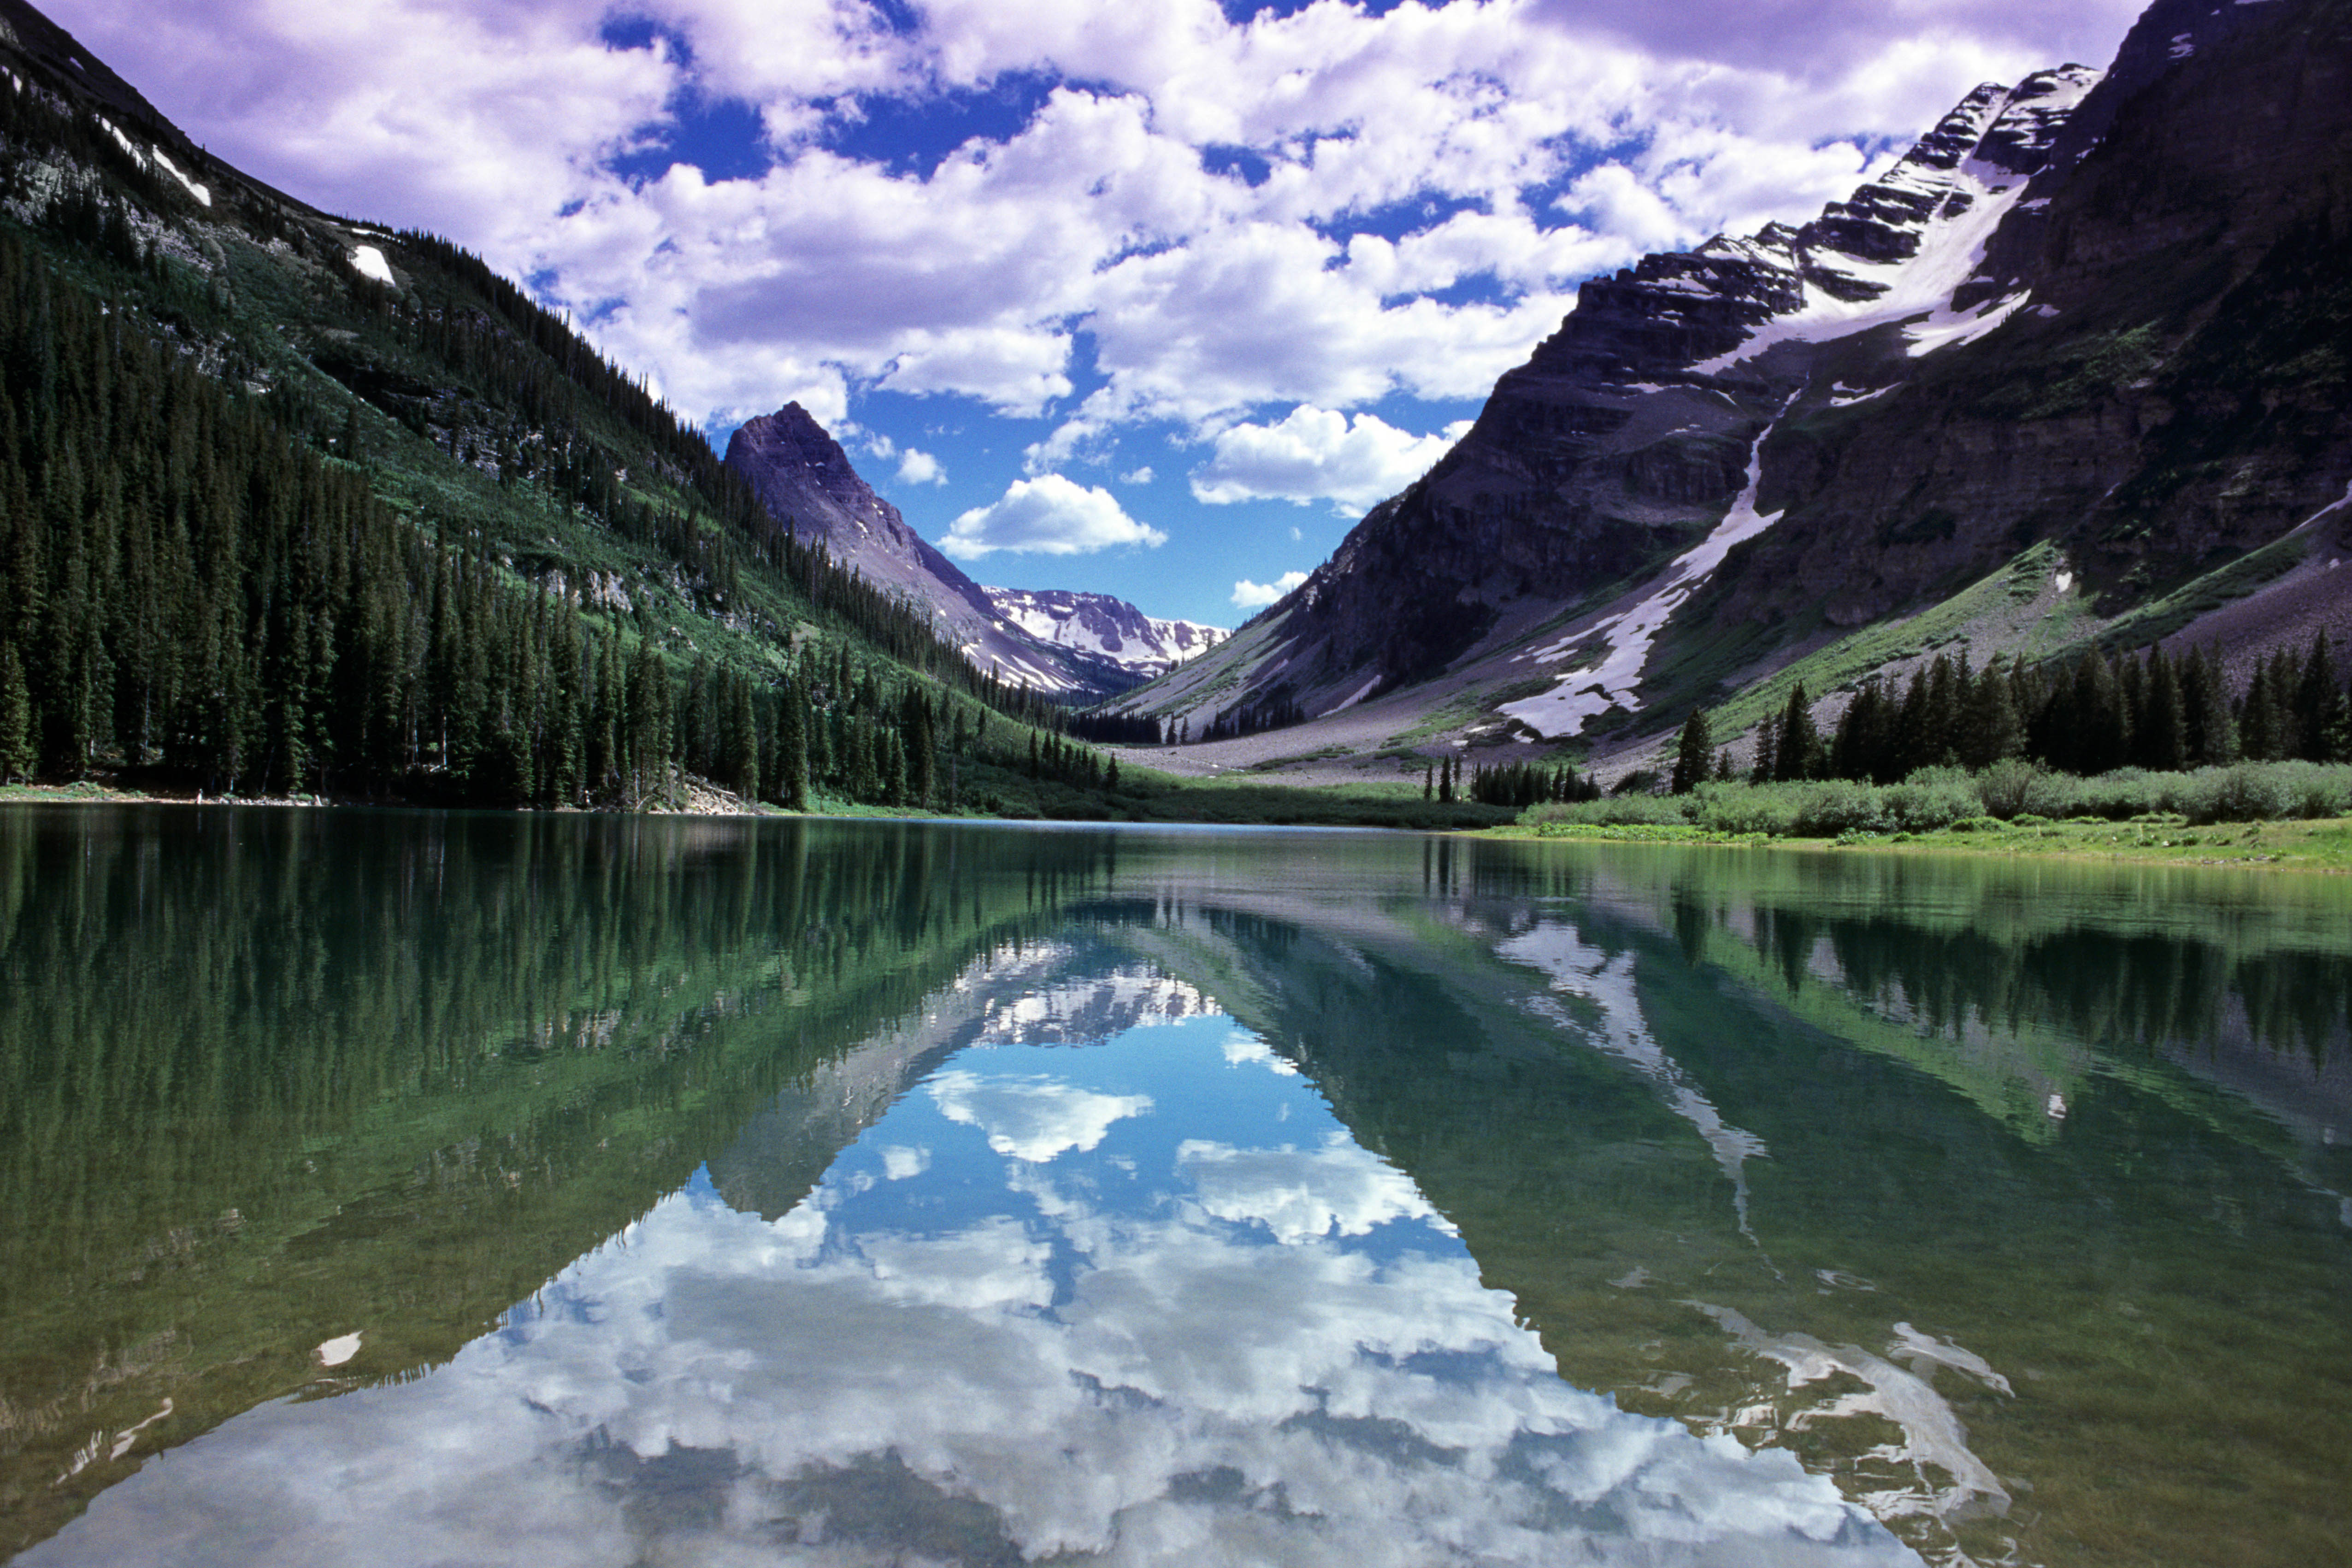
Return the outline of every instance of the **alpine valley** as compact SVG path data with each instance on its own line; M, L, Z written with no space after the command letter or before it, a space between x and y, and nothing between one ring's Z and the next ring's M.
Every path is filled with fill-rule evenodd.
M1870 675L1901 682L1935 658L2059 665L2086 649L2211 648L2238 684L2276 651L2351 630L2352 374L2352 8L2337 0L2157 0L2104 71L2069 64L1970 93L1892 170L1805 225L1718 239L1587 283L1562 327L1497 383L1474 428L1417 483L1370 510L1325 565L1221 646L1116 704L1202 734L1218 723L1258 731L1186 749L1192 766L1419 773L1432 751L1520 760L1567 748L1621 773L1650 759L1694 708L1713 709L1717 742L1749 734L1802 683L1824 727ZM1234 716L1304 714L1303 724L1263 729Z
M1371 510L1306 582L1231 635L1087 593L980 585L860 479L841 445L796 403L737 429L722 462L698 432L522 289L446 240L326 214L221 163L26 0L0 4L0 296L8 377L0 395L0 775L255 794L625 807L733 799L1045 815L1156 815L1108 786L1244 769L1288 784L1421 783L1433 765L1570 764L1615 783L1651 768L1691 714L1709 714L1724 766L1748 767L1775 725L1830 726L1934 670L2063 684L2063 671L2152 647L2191 701L2243 714L2254 678L2315 686L2300 752L2272 714L2263 756L2352 749L2339 675L2314 637L2352 630L2352 0L2156 0L2105 70L2071 63L1972 91L1886 173L1805 224L1718 238L1586 282L1560 328L1497 383L1473 427L1423 478ZM2069 723L2063 702L2019 703L2030 756L2084 773L2046 732Z

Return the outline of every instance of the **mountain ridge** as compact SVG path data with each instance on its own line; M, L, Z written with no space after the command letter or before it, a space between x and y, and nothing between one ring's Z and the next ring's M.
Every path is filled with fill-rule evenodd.
M1108 595L1083 595L1122 606L1125 616L1098 608L1093 617L1104 636L1066 638L1056 635L1076 607L1058 617L1029 606L1044 629L996 602L1003 590L983 589L903 520L903 515L858 474L842 446L796 401L742 424L730 437L724 463L745 479L773 518L804 544L824 546L836 563L859 572L869 583L926 608L977 667L1013 683L1065 698L1100 698L1118 694L1178 662L1171 657L1134 660L1119 656L1123 637L1150 638L1149 617Z
M1519 739L1638 752L1694 703L1718 701L1817 647L1925 609L2045 540L2071 561L2069 616L2098 636L2276 539L2343 493L2352 472L2343 361L2326 330L2351 297L2336 239L2352 230L2347 26L2342 0L2271 0L2255 6L2157 0L2105 73L2069 65L1970 93L1889 171L1811 222L1655 257L1586 286L1560 328L1498 383L1470 433L1416 483L1372 510L1307 582L1219 649L1114 705L1202 728L1221 712L1297 702L1310 717L1290 749L1383 751ZM2317 345L2256 342L2281 307L2308 321ZM1259 738L1250 761L1274 766L1283 747Z

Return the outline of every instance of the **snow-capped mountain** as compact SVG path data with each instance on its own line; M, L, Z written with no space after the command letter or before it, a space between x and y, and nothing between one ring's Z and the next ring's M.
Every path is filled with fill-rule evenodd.
M805 542L822 540L835 561L856 568L871 584L926 605L979 668L992 671L1008 682L1058 695L1097 696L1126 690L1145 677L1117 658L1098 656L1080 643L1037 634L999 610L989 595L919 534L859 476L842 447L797 402L743 424L730 438L724 462L745 478L768 510Z
M1231 634L1227 629L1186 621L1151 617L1125 601L1105 595L1075 591L1012 589L990 586L982 590L997 614L1039 639L1108 661L1145 678L1157 676L1219 644Z
M1559 330L1499 381L1475 426L1422 480L1372 510L1306 584L1222 646L1127 700L1124 709L1202 722L1237 706L1297 705L1324 724L1298 750L1380 749L1442 710L1457 738L1640 736L1851 630L1927 606L2044 541L2063 552L2074 589L2118 615L2275 539L2345 495L2352 451L2339 374L2295 345L2329 338L2347 298L2339 191L2352 184L2352 23L2341 0L2156 0L2105 73L2073 64L1970 92L1890 170L1807 223L1712 240L1587 283Z

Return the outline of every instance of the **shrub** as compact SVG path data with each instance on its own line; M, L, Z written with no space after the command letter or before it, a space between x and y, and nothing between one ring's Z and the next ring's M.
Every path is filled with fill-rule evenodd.
M2029 803L2037 785L2047 775L2039 765L2018 757L1997 761L1986 768L1974 782L1977 795L1986 814L2007 821L2030 810Z
M1797 791L1795 833L1804 837L1832 837L1846 833L1876 832L1887 826L1877 790L1869 784L1849 781L1834 780L1792 786Z
M1518 819L1522 826L1536 826L1557 822L1594 826L1685 825L1687 821L1683 797L1624 795L1595 801L1572 803L1543 803L1528 808Z
M1893 785L1882 792L1885 815L1895 825L1914 833L1929 832L1979 817L1984 807L1980 797L1965 774L1955 769L1923 769L1900 784Z
M1792 792L1802 785L1749 785L1729 782L1703 786L1687 798L1693 803L1693 821L1712 831L1785 836L1794 831L1799 813Z

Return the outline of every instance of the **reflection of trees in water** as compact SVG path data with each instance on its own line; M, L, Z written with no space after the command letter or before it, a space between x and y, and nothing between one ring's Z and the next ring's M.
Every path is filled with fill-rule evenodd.
M1868 998L1899 996L1913 1020L1937 1034L1954 1031L1971 1021L2012 1030L2029 1024L2049 1026L2094 1044L2158 1044L2219 1037L2241 1016L2245 1035L2275 1051L2300 1051L2316 1061L2345 1047L2345 1021L2352 1010L2352 960L2332 954L2275 951L2232 958L2221 945L2199 941L2077 929L2007 944L1970 932L1933 932L1896 920L1825 919L1780 907L1758 910L1759 937L1793 991L1824 940L1846 988Z
M940 830L677 819L79 808L0 813L0 1277L10 1284L0 1348L1 1555L38 1539L142 1453L320 1376L311 1346L364 1327L367 1376L433 1364L686 1179L783 1088L935 995L975 954L1052 935L1066 900L1102 884L1114 852L1098 835L1047 835L1015 856ZM83 1464L72 1487L52 1488L90 1434L126 1431L170 1397L175 1411L123 1459Z

